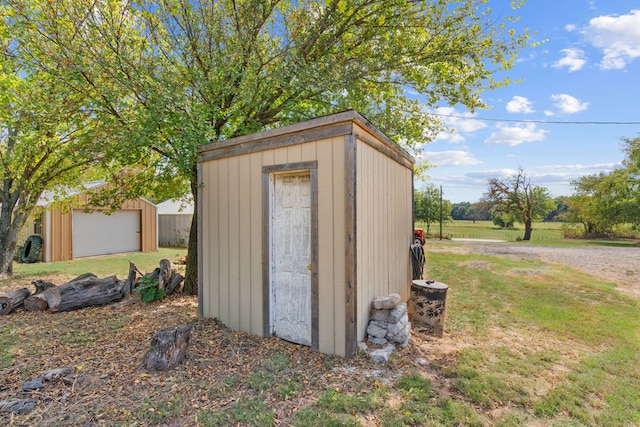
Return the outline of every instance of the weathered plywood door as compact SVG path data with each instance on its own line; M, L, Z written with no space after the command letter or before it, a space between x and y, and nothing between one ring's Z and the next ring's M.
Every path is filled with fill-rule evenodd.
M288 341L304 345L311 345L312 341L311 249L311 192L310 175L308 172L273 176L271 232L271 290L272 332L277 336Z

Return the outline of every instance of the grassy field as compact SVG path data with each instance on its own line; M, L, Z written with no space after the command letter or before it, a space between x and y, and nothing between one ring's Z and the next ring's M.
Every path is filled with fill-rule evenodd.
M516 224L514 228L504 229L496 226L490 221L481 221L459 220L443 224L442 231L442 236L447 239L457 238L493 239L497 240L516 241L518 237L522 237L524 233L524 226L520 224ZM543 241L547 242L561 240L562 238L561 227L562 223L553 222L545 223L534 223L532 237L533 242ZM430 226L429 233L430 237L435 238L439 238L440 234L440 225L437 223ZM426 231L426 224L422 223L417 223L415 228L422 228Z
M614 285L559 265L502 256L459 253L460 243L444 243L427 252L427 277L449 284L445 333L442 339L416 330L410 346L396 351L387 365L375 365L362 354L350 360L310 352L304 347L230 331L215 322L196 319L194 298L172 296L168 303L138 304L115 312L103 306L68 313L46 314L19 312L0 318L0 401L13 399L24 381L44 370L62 366L74 366L74 385L49 386L34 396L42 401L32 414L13 417L0 412L0 425L134 425L265 426L282 425L305 426L614 426L624 427L640 425L640 302L617 292ZM16 265L17 278L0 282L0 294L33 278L64 274L73 276L89 271L101 276L126 273L129 259L143 271L151 271L162 257L172 260L185 254L183 249L164 249L159 253L118 255L47 264ZM149 374L139 370L134 363L154 330L173 322L188 322L194 326L188 360L169 374ZM490 234L479 231L475 238L495 238Z
M516 224L513 228L505 229L496 226L490 221L472 221L462 220L442 224L442 239L462 238L481 239L502 240L512 242L518 241L524 234L524 225ZM557 222L538 222L533 224L533 229L531 239L527 244L562 246L581 246L585 245L626 246L635 244L635 242L622 240L614 241L610 240L564 239L562 231L563 223ZM428 234L429 238L440 239L440 227L438 223L431 225ZM415 228L421 228L426 232L427 228L425 223L416 223Z

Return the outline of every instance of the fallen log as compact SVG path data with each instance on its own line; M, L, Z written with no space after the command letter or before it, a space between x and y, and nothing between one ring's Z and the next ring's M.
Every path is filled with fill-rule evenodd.
M189 343L191 327L190 325L181 325L176 327L171 327L165 328L155 333L151 342L150 348L145 357L145 368L150 371L166 371L175 367L183 360Z
M47 302L41 294L46 290L55 287L56 285L50 282L39 279L31 282L37 291L29 297L25 299L23 303L25 310L30 311L45 311L48 307Z
M25 414L29 412L34 409L38 402L37 400L31 399L18 399L20 400L4 401L0 401L0 412L6 412L21 415Z
M4 295L0 295L0 315L5 315L10 313L14 309L19 307L23 305L24 300L30 296L31 292L26 288L21 288Z
M84 273L71 280L70 281L65 283L66 284L83 281L87 279L93 279L98 277L94 274L89 272L90 273Z
M41 293L32 295L24 300L23 305L26 311L44 311L48 308L48 304Z
M69 311L97 305L101 305L122 299L124 283L115 276L111 276L103 279L92 277L80 280L75 280L60 286L47 289L41 294L46 301L51 312Z

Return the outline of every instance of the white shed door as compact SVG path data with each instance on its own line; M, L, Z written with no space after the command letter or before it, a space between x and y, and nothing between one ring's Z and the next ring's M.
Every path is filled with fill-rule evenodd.
M274 179L271 232L271 247L272 259L271 266L272 314L274 334L285 340L304 345L312 345L311 283L311 236L310 223L311 215L310 174L303 175L276 175Z
M117 211L108 216L100 212L86 213L80 210L74 210L72 220L72 242L73 258L119 253L141 251L141 211Z

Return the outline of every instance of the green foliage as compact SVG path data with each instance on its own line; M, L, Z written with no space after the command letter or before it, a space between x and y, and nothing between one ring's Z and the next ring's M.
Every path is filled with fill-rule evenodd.
M158 288L158 280L149 276L144 276L138 280L138 285L134 290L139 293L143 302L147 303L163 299L165 295L164 290Z
M85 120L95 121L97 125L77 128L99 132L99 144L94 137L91 147L113 147L103 157L118 167L113 167L113 192L154 188L158 192L175 192L189 185L193 193L197 187L197 148L203 145L348 109L358 110L390 137L407 148L416 149L434 138L444 125L424 107L461 104L472 110L485 107L481 92L511 84L502 72L513 67L517 53L529 45L527 32L514 28L517 18L489 8L484 0L394 2L365 0L318 2L312 0L296 1L162 1L65 3L36 0L23 1L11 0L3 3L3 31L11 37L12 57L26 76L41 71L44 79L68 91ZM193 276L197 247L195 240L188 244L193 255L188 262L184 288L195 291L197 282ZM97 201L109 204L110 194ZM424 102L418 101L412 92L420 93Z
M432 224L439 222L442 214L442 222L451 221L451 203L447 200L441 200L440 190L432 184L426 184L423 189L416 189L414 192L414 217L416 221L420 221L426 224L426 232L428 233Z
M640 228L640 137L632 139L623 137L625 157L622 163L624 167L608 173L603 172L599 174L584 176L573 181L574 194L568 200L570 220L583 225L584 233L587 237L605 236L613 233L614 227L627 223L636 228Z

